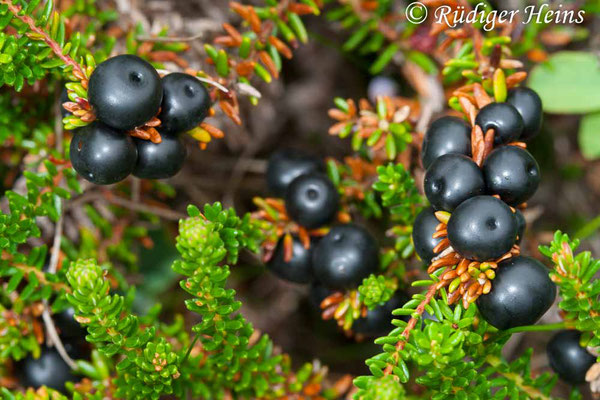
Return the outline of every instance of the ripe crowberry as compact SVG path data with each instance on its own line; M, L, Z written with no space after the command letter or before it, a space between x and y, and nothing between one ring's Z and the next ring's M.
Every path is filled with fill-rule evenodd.
M423 140L421 157L424 168L426 169L439 157L445 154L462 154L467 156L471 156L471 129L465 121L459 118L450 116L446 116L438 119L432 123L427 131Z
M556 333L547 346L547 354L550 365L555 372L565 381L574 385L585 383L585 376L590 367L596 362L596 357L589 353L586 348L582 347L580 344L581 333L576 330L567 330Z
M493 196L478 196L467 200L458 206L451 215L447 226L448 238L452 247L462 256L468 259L482 262L496 259L507 253L515 243L517 232L517 222L513 212L507 204Z
M517 109L523 120L524 124L524 128L520 138L522 140L528 140L536 136L539 132L541 128L543 116L541 99L535 91L525 87L517 87L508 91L506 102L510 104Z
M496 194L500 196L502 200L510 205L515 206L527 201L535 192L539 186L540 178L540 173L538 165L536 161L530 153L523 149L515 146L503 146L492 151L483 163L483 172L485 179L487 189L490 194Z
M132 139L128 134L117 131L99 122L95 122L75 130L70 146L70 159L74 169L83 177L92 183L103 185L116 183L126 178L134 169L137 159L137 150Z
M486 321L498 329L503 330L514 327L534 324L551 306L556 296L556 287L549 277L547 268L540 262L530 257L516 256L499 263L496 271L496 275L492 283L492 288L489 294L480 296L477 301L477 306L481 314Z
M431 237L436 231L436 226L440 223L434 214L434 210L431 206L422 210L416 218L413 227L412 237L415 250L424 263L429 264L435 255L433 249L438 245L441 240L440 238L435 239Z
M427 197L433 207L437 210L452 211L460 204L467 199L485 193L485 183L481 170L473 160L467 156L456 154L446 154L436 159L428 169L425 175L424 182L424 190Z
M290 261L285 262L284 236L280 239L272 257L267 264L268 269L280 278L297 283L310 283L313 279L312 255L314 243L307 250L297 236L293 236L292 245L292 256Z
M181 138L175 135L161 132L162 141L159 143L154 143L148 140L133 138L137 148L138 156L137 163L133 172L134 176L145 179L165 179L173 176L177 174L183 166L187 152L184 144Z
M89 80L88 99L100 121L116 129L123 130L129 130L142 125L153 118L158 112L162 101L163 91L159 74L148 62L134 55L120 55L111 58L99 64L92 73Z
M315 248L313 254L313 267L317 280L328 287L338 289L357 287L367 276L376 271L379 265L379 254L377 242L370 233L363 228L353 224L334 226L328 234L321 239Z
M524 216L522 212L518 209L516 209L515 212L515 216L517 223L517 239L516 244L520 244L524 236L526 228L526 221Z
M320 159L302 151L294 149L283 149L275 152L270 156L267 166L266 177L267 185L271 193L278 197L283 197L289 184L296 178L301 175L316 172L325 172L325 165Z
M60 391L65 391L65 383L68 381L74 381L77 379L72 375L70 367L64 361L58 353L55 348L42 347L40 355L37 359L29 356L16 364L16 374L22 386L27 387L38 388L44 386Z
M391 322L395 317L406 321L411 317L407 316L400 316L396 317L391 314L395 309L400 308L409 300L408 296L401 291L397 291L386 303L377 307L372 310L368 310L366 316L355 320L352 326L353 332L368 336L381 336L386 334L391 331L394 327Z
M74 308L70 307L65 310L59 313L53 315L53 319L58 330L59 335L62 339L66 338L79 340L84 338L86 334L86 330L75 320L75 312Z
M197 126L206 117L211 106L211 100L208 92L202 83L197 79L189 74L181 73L171 73L162 78L163 95L161 111L158 117L161 121L161 127L163 131L173 134L176 134L190 130Z
M339 196L337 190L333 184L325 175L315 173L300 176L293 180L286 191L285 200L285 204L288 215L295 221L302 226L308 229L314 229L327 224L333 221L338 211L339 203Z
M510 143L518 139L522 134L524 127L523 119L519 113L512 105L505 103L490 103L482 108L477 115L475 121L482 129L484 134L490 129L494 129L495 133L494 138L495 145Z

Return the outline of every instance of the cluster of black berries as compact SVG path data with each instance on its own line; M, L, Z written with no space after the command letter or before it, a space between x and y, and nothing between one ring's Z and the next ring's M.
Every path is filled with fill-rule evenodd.
M186 155L185 145L178 135L195 127L206 117L211 105L210 96L203 84L194 77L183 73L171 73L161 78L156 70L145 60L133 55L119 55L99 64L89 78L88 99L97 118L95 122L75 130L70 149L70 159L75 170L86 179L95 184L112 184L125 179L129 174L146 179L164 179L174 175L182 168ZM158 143L131 137L127 132L143 125L157 116L161 123L158 128L162 141Z
M15 364L15 375L23 387L39 388L45 386L65 393L65 384L69 381L73 382L79 380L73 374L71 369L61 357L55 347L49 347L44 345L41 350L39 357L35 358L30 355L24 359ZM89 357L89 346L85 340L85 330L74 320L74 310L70 308L53 316L53 321L66 351L72 359L83 359Z
M539 95L527 88L514 88L509 91L506 103L489 103L480 110L475 121L484 133L493 128L495 149L487 156L480 168L471 157L471 127L462 120L454 117L443 117L432 123L423 141L422 161L425 168L424 191L432 206L417 216L413 233L414 245L419 256L428 264L435 256L434 249L441 240L432 238L439 223L433 212L442 211L451 213L447 225L447 238L451 246L461 257L478 262L494 261L506 254L521 241L525 228L523 214L514 208L526 202L536 191L540 180L540 172L537 162L527 150L509 143L529 140L539 132L542 120L542 107ZM556 289L543 265L535 259L519 256L499 262L490 292L479 297L477 302L480 312L489 323L500 329L535 323L547 310L555 299Z
M312 283L314 292L318 292L319 302L334 291L356 288L364 278L377 271L379 264L379 249L376 239L364 228L355 224L333 225L325 236L311 239L311 244L307 249L297 236L293 236L292 257L286 261L284 237L281 238L267 266L278 277L296 283ZM266 175L268 188L272 194L284 198L287 215L300 226L310 231L333 223L339 210L339 195L337 189L325 174L325 166L321 160L298 150L285 149L276 152L270 157ZM398 297L394 297L388 303L368 312L366 316L356 321L353 327L356 333L373 334L390 327L391 312L402 304Z

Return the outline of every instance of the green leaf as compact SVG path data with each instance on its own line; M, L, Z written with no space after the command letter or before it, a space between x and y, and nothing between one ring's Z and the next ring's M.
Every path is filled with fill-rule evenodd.
M591 160L600 158L600 112L586 115L581 120L578 135L579 146L583 155L586 159Z
M530 74L529 86L537 92L542 99L544 111L552 113L586 113L600 110L600 71L597 55L592 53L582 52L560 52L550 57L548 61L535 67Z

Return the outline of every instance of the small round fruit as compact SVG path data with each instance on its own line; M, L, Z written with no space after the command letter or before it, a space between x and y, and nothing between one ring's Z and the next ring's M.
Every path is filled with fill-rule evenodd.
M163 91L159 74L148 62L134 55L118 55L99 64L92 73L89 80L88 99L100 121L116 129L123 130L129 130L142 125L152 119L159 111L163 95Z
M314 249L313 258L313 267L317 280L329 288L342 289L355 288L369 275L377 270L379 266L379 252L377 243L373 236L362 227L352 224L334 226L327 235L322 238Z
M70 159L73 167L82 177L95 184L104 185L116 183L126 178L134 169L137 159L137 149L132 139L128 134L117 131L110 127L99 122L95 122L75 130L70 146Z
M523 120L524 124L524 128L520 138L522 140L528 140L536 136L539 132L541 128L543 118L542 103L538 94L531 89L524 87L517 87L508 91L506 102L510 104L517 109Z
M452 214L447 225L448 238L452 247L462 256L468 259L481 262L495 260L510 251L516 240L517 230L517 222L513 212L507 204L493 196L478 196L467 200L457 207Z
M481 169L478 166L472 159L466 156L457 154L445 154L434 161L425 174L424 183L424 190L428 200L435 209L452 212L460 203L474 196L485 194L485 183Z
M312 174L302 175L293 180L286 191L285 200L285 204L288 215L295 221L302 226L308 229L316 229L333 221L338 211L339 203L339 196L337 190L331 181L323 174L314 173Z
M439 157L445 154L462 154L467 156L471 156L471 129L465 121L459 118L451 116L445 116L434 121L430 126L425 135L423 141L421 157L424 168L426 169Z
M492 282L492 288L489 294L480 296L477 300L477 306L484 319L494 327L503 330L519 326L530 325L538 321L554 302L556 295L556 287L549 277L547 268L540 262L530 257L516 256L499 263L496 271L496 275Z
M270 156L267 166L266 177L267 185L271 193L278 197L283 197L289 184L296 178L301 175L317 172L325 173L325 165L320 159L302 151L295 149L283 149L275 152Z
M586 382L585 377L587 372L591 366L595 364L596 358L580 345L580 341L581 333L576 330L565 330L555 334L547 346L547 354L550 365L560 378L573 385L578 385Z
M482 128L484 135L490 129L494 129L495 133L493 142L497 145L509 143L518 139L522 134L524 127L524 123L522 118L518 111L511 105L506 103L490 103L482 108L477 115L475 122Z
M185 146L181 138L175 135L161 132L162 141L159 143L154 143L149 140L134 138L138 154L137 162L134 170L133 175L139 178L148 179L164 179L169 178L177 174L183 166L187 153Z
M532 155L522 148L515 146L503 146L492 151L483 163L483 172L488 192L499 195L501 199L510 205L515 206L527 201L537 190L541 178L538 164Z
M517 221L517 239L516 244L520 244L524 236L526 229L526 221L524 216L522 212L518 209L516 209L515 213L515 217Z
M74 381L77 379L72 375L70 367L64 361L58 353L55 348L42 347L40 356L36 359L31 356L29 356L16 364L16 374L22 386L29 388L29 387L37 389L42 386L46 386L59 391L65 391L65 383L68 381Z
M435 239L431 236L436 232L436 227L441 223L435 216L433 207L427 207L421 211L414 221L412 236L415 250L424 263L429 264L435 255L433 249L438 245L441 240L440 238Z
M80 340L86 341L83 339L86 335L86 329L81 326L75 319L75 311L73 307L70 307L59 313L53 315L53 319L58 330L59 336L64 339L64 338Z
M409 300L408 296L401 291L397 291L386 303L372 310L368 310L366 316L355 320L352 326L352 331L355 333L367 336L381 336L386 334L396 327L392 325L392 319L397 318L406 321L411 317L407 316L395 316L391 314L395 309L400 308Z
M310 283L313 279L312 255L314 243L307 250L297 236L292 236L292 256L290 260L285 262L284 236L280 239L272 257L267 264L268 269L280 278L297 283Z
M161 121L161 127L163 131L173 134L189 131L202 122L207 115L211 105L211 99L209 94L205 87L197 78L185 73L171 73L162 78L163 95L161 111L158 117Z

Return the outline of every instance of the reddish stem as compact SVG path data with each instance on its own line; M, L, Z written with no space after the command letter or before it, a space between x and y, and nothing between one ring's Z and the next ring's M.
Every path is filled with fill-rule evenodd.
M35 21L29 15L19 15L22 6L12 4L12 0L0 0L0 4L4 4L8 6L9 11L18 19L28 25L31 31L41 36L46 44L51 48L55 55L63 61L67 65L72 66L75 75L80 79L85 79L86 75L79 64L69 56L63 54L61 46L55 41L42 29L36 26Z
M439 287L440 281L430 286L424 298L415 310L419 318L411 317L411 318L401 335L405 340L401 339L395 344L396 351L392 356L393 362L388 364L384 371L384 375L390 375L392 372L394 367L397 363L401 352L404 348L410 336L411 331L413 330L424 311L426 306L436 294ZM447 268L445 272L451 268Z

